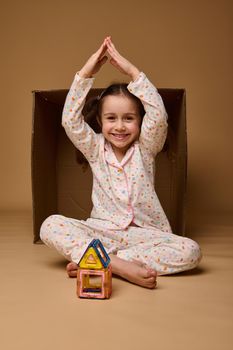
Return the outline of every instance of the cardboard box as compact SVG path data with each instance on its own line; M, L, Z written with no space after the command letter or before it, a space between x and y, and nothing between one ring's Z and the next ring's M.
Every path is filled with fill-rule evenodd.
M33 215L34 239L35 243L40 241L39 234L41 224L50 214L58 214L79 219L85 219L89 217L92 206L91 201L92 175L89 166L87 169L77 162L77 151L67 136L61 124L61 119L63 107L68 90L53 90L49 91L33 91L34 100L32 134L32 151L31 155L32 177ZM155 185L158 196L175 234L184 235L185 229L185 209L187 162L187 150L185 89L158 89L162 97L169 117L168 122L169 126L167 140L163 149L156 159L156 166ZM102 89L92 89L87 98L100 93Z

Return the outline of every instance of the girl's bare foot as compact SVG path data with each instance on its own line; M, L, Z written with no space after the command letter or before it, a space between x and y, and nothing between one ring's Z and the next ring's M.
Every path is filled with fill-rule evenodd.
M154 270L150 268L141 262L136 260L131 261L127 261L120 258L115 255L110 254L112 269L113 273L135 284L148 288L152 289L156 287L157 282L156 281L157 276L157 272Z
M139 261L135 260L131 262L122 259L116 256L111 254L110 256L111 258L112 272L117 275L135 284L148 288L152 289L156 287L157 281L156 283L157 272ZM77 264L73 262L69 262L66 268L69 277L77 277Z

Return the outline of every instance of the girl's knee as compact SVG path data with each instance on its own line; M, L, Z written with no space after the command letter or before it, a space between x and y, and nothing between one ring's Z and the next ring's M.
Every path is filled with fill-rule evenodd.
M196 242L191 239L187 238L185 253L185 257L186 262L192 266L192 268L196 267L199 263L202 257L202 255L200 247L197 242Z
M47 241L48 239L48 237L52 231L55 224L59 218L59 215L55 215L57 214L49 216L45 219L40 228L40 237L43 242Z

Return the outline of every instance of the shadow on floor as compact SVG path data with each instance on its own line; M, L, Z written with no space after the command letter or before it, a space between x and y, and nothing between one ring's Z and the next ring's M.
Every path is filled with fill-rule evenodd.
M57 259L59 260L55 260L48 262L50 263L47 263L48 266L55 269L65 269L67 264L70 262L67 260L61 259Z
M176 277L191 276L205 274L209 273L211 270L209 268L205 267L196 267L196 268L191 270L185 271L179 273L167 275L163 275L159 277L167 277L165 276L172 277Z

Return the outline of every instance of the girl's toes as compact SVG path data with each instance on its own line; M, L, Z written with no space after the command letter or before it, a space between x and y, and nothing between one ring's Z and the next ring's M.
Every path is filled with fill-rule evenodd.
M77 264L73 262L69 262L71 263L68 263L66 267L67 271L71 271L72 270L77 269Z
M148 278L147 283L148 288L153 289L156 287L157 283L156 279L152 277L150 278Z
M150 275L156 278L157 276L157 271L153 269L149 268L148 270L150 273Z
M66 269L67 273L69 277L76 277L77 275L77 264L73 262L69 262L71 263L67 264Z
M145 267L144 270L144 278L148 278L147 279L151 278L156 279L157 275L157 272L154 270L147 267Z

